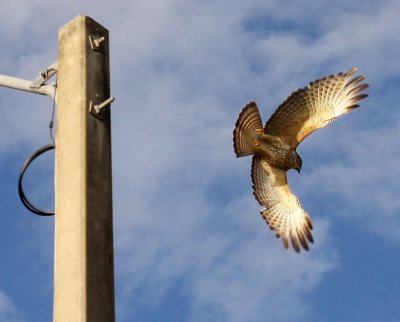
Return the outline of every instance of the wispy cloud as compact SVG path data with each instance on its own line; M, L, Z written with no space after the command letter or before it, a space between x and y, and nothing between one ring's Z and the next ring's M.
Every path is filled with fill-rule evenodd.
M5 321L16 322L21 322L25 321L25 320L22 314L16 307L10 299L6 294L0 291L0 316L1 320Z

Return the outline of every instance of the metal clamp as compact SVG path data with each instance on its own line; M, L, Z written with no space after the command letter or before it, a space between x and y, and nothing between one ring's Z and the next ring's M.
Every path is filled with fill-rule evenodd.
M39 77L33 81L27 80L5 75L0 75L0 86L11 88L28 92L44 95L50 96L50 97L54 98L55 94L55 84L46 84L46 81L52 77L53 75L57 73L57 61L45 70L41 72Z
M38 77L30 83L29 87L32 88L37 89L41 87L44 83L54 75L57 73L58 69L58 63L56 62L54 63L46 69L40 72Z

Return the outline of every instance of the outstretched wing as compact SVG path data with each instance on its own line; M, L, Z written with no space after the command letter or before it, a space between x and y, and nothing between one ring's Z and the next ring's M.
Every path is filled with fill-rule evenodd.
M351 79L357 69L353 68L346 73L341 72L336 75L331 75L312 82L306 87L298 90L290 95L286 101L282 103L267 122L264 128L265 134L275 135L286 141L291 147L296 148L298 144L312 132L327 125L340 115L343 115L358 107L357 102L368 96L360 93L369 86L366 84L360 84L366 77L361 76Z
M267 161L257 156L253 156L251 176L252 175L253 188L255 197L260 204L266 207L261 210L261 214L271 229L275 231L277 238L282 237L285 248L289 250L289 239L295 250L299 253L301 245L305 250L309 250L307 240L312 243L313 239L311 231L312 227L311 219L301 206L299 200L291 192L287 182L286 171L272 166Z

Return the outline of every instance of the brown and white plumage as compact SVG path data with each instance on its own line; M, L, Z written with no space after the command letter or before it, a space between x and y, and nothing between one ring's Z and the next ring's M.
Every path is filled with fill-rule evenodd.
M361 76L352 78L357 69L353 68L346 73L341 72L336 75L331 75L312 82L306 87L291 94L286 101L281 104L262 128L262 123L259 111L255 102L249 103L241 112L235 126L234 135L234 150L237 157L253 155L252 168L251 173L255 198L264 207L261 211L262 216L278 238L282 237L285 248L289 248L290 241L296 251L300 251L301 247L307 250L309 249L308 242L313 243L311 219L302 207L297 197L292 194L287 181L287 170L292 169L300 171L302 160L295 150L299 143L314 131L325 126L341 115L345 114L358 107L357 102L363 99L368 95L360 93L369 86L361 83L365 78Z

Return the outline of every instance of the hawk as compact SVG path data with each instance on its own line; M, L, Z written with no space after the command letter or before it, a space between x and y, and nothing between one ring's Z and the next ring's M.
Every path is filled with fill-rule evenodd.
M256 199L263 208L260 213L268 225L276 234L276 238L282 238L285 249L290 249L290 242L298 253L302 248L309 250L308 242L313 243L312 229L313 229L311 218L302 207L297 197L291 192L287 179L287 170L294 169L301 173L302 159L296 151L297 146L312 132L327 125L340 116L348 113L358 107L358 102L368 96L362 93L369 85L361 82L365 79L364 75L352 78L358 69L352 68L346 73L341 72L336 75L332 75L313 81L306 87L293 92L277 109L272 115L263 128L260 114L256 102L251 102L243 108L236 123L233 133L234 150L237 157L253 155L251 171L253 193Z

